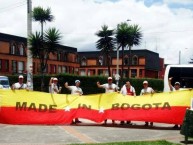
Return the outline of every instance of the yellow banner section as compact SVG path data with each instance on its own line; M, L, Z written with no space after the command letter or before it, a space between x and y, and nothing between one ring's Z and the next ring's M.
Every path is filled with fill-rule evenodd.
M152 108L157 107L163 107L164 105L168 106L190 106L191 98L193 98L193 91L191 90L186 90L173 92L161 93L157 93L150 95L132 97L134 96L122 96L124 95L118 93L100 94L87 95L79 96L67 94L53 94L41 92L32 91L20 90L0 90L0 107L16 107L18 104L20 108L24 102L27 107L29 107L32 103L36 105L35 107L38 108L40 104L47 105L45 106L55 105L56 109L64 109L67 107L71 108L88 107L88 108L97 110L102 109L110 109L114 106L119 107L131 106L133 105L139 107L143 105L144 104L148 104L152 105Z

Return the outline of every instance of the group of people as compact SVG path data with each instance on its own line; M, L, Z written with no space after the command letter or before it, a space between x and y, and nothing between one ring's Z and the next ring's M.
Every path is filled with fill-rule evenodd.
M124 95L125 96L136 96L136 93L135 88L134 88L128 80L122 87L120 91L118 91L118 87L117 85L113 83L113 81L112 77L108 77L107 83L103 84L99 84L101 83L99 82L96 83L99 88L103 88L105 89L105 93L118 92ZM80 87L80 80L75 80L75 85L69 86L67 81L64 85L65 87L65 88L69 89L73 95L83 95L83 92L81 88ZM53 94L57 94L61 92L62 88L63 87L58 87L58 79L55 77L51 77L50 81L49 82L49 92ZM21 74L18 78L18 82L12 85L11 89L28 89L28 86L24 83L23 82L24 78ZM152 87L149 87L148 85L148 81L143 81L143 88L140 93L140 95L152 94L155 92ZM175 82L174 86L172 86L171 81L172 81L172 77L168 79L168 83L170 88L170 91L176 91L180 90L180 84L179 82ZM153 122L145 122L145 125L143 126L153 126ZM81 123L77 117L73 123ZM129 119L127 122L126 120L126 124L132 125L131 121ZM173 128L179 128L180 126L176 124ZM125 122L125 121L121 121L120 123L122 126ZM116 121L112 120L112 123L115 124L115 122ZM105 125L107 122L107 120L105 120L104 123Z

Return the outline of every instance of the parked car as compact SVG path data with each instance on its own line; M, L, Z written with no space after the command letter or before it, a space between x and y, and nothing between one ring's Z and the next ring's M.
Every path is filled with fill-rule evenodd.
M0 85L4 86L3 87L3 89L10 89L10 87L9 80L7 76L0 76Z

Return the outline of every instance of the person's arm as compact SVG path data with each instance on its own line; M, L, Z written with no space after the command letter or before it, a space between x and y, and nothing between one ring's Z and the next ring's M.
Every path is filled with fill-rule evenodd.
M140 93L140 96L144 95L143 90L143 88Z
M103 85L100 85L100 82L97 82L97 86L100 88L103 88Z
M154 88L151 88L151 92L152 94L156 92L152 89Z
M14 90L15 90L15 84L16 83L12 84L11 89Z
M51 77L49 83L49 85L50 87L53 82L53 77Z
M79 96L83 95L83 92L81 88L80 89L79 95L81 95Z
M172 77L168 79L168 83L169 85L170 91L173 91L173 87L171 83L172 79Z
M59 87L59 89L58 93L61 93L62 87Z
M63 85L68 89L70 89L69 85L68 87L68 82L67 82Z

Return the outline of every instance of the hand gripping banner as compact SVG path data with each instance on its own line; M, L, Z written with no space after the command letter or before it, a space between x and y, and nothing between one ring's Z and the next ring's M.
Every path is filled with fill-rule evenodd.
M13 90L0 90L0 123L11 124L70 124L73 118L83 118L94 121L98 123L106 119L117 120L145 121L154 122L174 124L182 124L185 113L187 108L190 108L190 103L193 95L193 91L191 90L180 91L164 93L157 93L150 95L132 97L134 96L124 96L118 93L100 94L78 96L74 95L62 94L53 94L33 91L19 90L11 91Z

